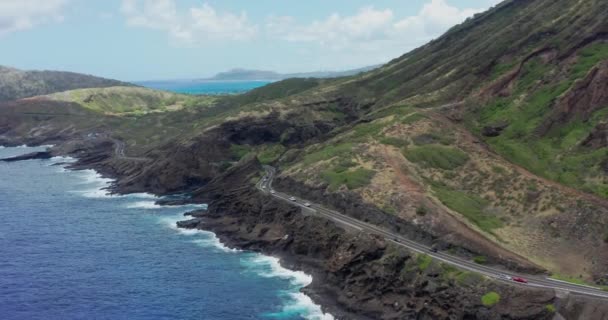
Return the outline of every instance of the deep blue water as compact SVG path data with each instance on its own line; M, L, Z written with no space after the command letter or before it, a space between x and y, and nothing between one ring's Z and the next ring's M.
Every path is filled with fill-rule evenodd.
M153 89L162 90L186 94L206 94L210 95L221 94L231 94L242 93L265 85L271 82L267 81L204 81L177 80L173 81L148 81L136 82L136 84Z
M233 251L222 246L212 233L178 230L174 225L190 207L157 207L150 195L111 197L99 189L109 183L91 171L69 171L53 165L66 159L57 158L50 160L36 160L0 164L0 319L235 319L325 319L316 305L297 290L311 280L307 275L282 269L276 260L259 254ZM0 148L0 158L30 152L32 148Z

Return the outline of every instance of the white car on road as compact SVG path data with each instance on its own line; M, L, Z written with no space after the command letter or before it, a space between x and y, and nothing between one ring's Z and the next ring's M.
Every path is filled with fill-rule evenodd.
M499 275L499 278L503 280L510 281L513 279L511 276L502 274L503 275Z
M290 197L289 200L292 201L296 201L298 200L294 197Z

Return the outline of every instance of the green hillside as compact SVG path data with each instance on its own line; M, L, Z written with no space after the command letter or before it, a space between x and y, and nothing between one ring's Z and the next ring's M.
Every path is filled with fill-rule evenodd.
M46 97L52 100L77 103L90 110L107 114L124 114L139 115L154 112L163 112L176 111L184 108L199 107L207 107L214 103L217 99L209 96L192 96L184 95L138 87L109 87L107 88L98 88L80 89L52 94Z
M3 110L12 118L0 121L2 135L43 135L36 128L53 137L65 135L66 126L76 133L99 130L110 131L125 141L129 155L154 157L144 172L179 172L182 179L138 181L147 175L133 171L133 185L158 186L171 182L171 191L198 187L233 166L236 160L255 154L261 162L277 167L279 186L376 224L399 231L417 227L440 240L482 256L518 264L525 260L557 274L607 284L604 265L608 265L608 34L608 2L601 0L509 0L452 28L445 35L373 71L355 76L329 80L289 79L241 95L220 97L190 97L137 88L83 89L46 96L66 109L81 108L98 116L93 120L80 122L60 116L42 116L22 113L24 107L40 112L48 108L44 101L26 101L10 104Z
M26 71L0 66L0 102L48 94L58 92L81 88L92 88L116 86L132 86L123 82L86 75L68 72L52 71Z

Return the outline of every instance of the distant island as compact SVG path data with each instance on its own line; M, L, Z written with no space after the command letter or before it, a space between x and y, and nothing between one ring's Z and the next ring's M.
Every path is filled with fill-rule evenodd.
M356 75L360 73L376 69L382 65L376 65L345 71L323 71L300 73L296 73L284 74L273 71L261 70L255 70L238 68L228 71L219 73L213 77L200 80L226 81L237 80L245 80L249 81L254 80L269 80L273 81L282 80L290 78L331 78Z

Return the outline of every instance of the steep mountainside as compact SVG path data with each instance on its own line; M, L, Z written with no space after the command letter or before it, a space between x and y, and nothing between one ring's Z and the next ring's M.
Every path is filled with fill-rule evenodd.
M78 167L92 167L119 178L114 189L119 192L191 193L194 200L244 207L255 198L254 178L239 182L229 204L220 199L222 192L209 192L209 186L227 188L222 179L246 160L252 176L261 171L260 164L271 164L279 169L275 187L306 198L472 261L530 272L545 272L562 280L608 286L608 102L608 3L602 0L510 0L455 27L440 38L373 71L357 76L335 79L289 79L240 95L221 98L189 107L117 116L103 111L95 98L25 99L0 105L0 144L56 143L55 153L65 153L81 157ZM251 224L245 246L260 249L282 244L279 240L264 244L273 229L282 230L272 219L285 216L287 223L300 221L279 208L272 208L272 217L257 209L231 218L222 219L219 208L211 208L214 223L228 220L229 226L216 225L226 236L241 229L236 221ZM436 297L442 293L433 292L424 304L446 310ZM347 269L364 278L361 261L352 261ZM252 232L257 215L269 227L257 233ZM350 310L363 305L349 298L340 300ZM378 318L395 316L389 308L378 311ZM384 301L392 301L393 289L382 292ZM142 110L156 110L144 98ZM389 284L398 275L383 272ZM568 314L576 314L577 307L568 304ZM101 101L116 100L105 94ZM560 305L545 309L551 314Z
M131 85L123 82L86 75L68 72L50 71L24 71L0 66L0 101L6 101L41 95L81 88L91 88L115 86L129 86Z
M227 135L239 150L258 152L263 160L275 163L283 170L284 186L304 195L319 194L318 200L331 198L331 194L354 194L360 201L373 204L383 213L413 222L437 235L442 234L478 253L496 257L508 256L502 249L518 254L562 277L573 276L580 279L604 282L608 229L607 200L592 194L604 196L608 155L605 148L605 133L606 81L602 81L606 61L605 44L608 4L602 1L513 1L504 3L454 28L440 38L376 70L361 76L331 81L284 99L245 108L240 119L254 117L277 123L273 128L249 128L243 133ZM293 124L281 130L280 120ZM490 238L495 242L490 245L483 238Z
M584 191L608 197L608 185L600 178L606 175L608 158L601 148L607 145L604 121L608 99L606 95L606 73L608 53L608 4L604 1L521 1L513 0L504 2L493 9L455 27L442 37L390 63L381 69L361 78L353 80L338 89L342 94L353 95L361 101L372 100L379 106L398 104L413 106L432 107L446 105L452 120L466 122L467 128L484 139L499 154L541 176Z
M328 111L339 109L345 100L356 106L363 123L357 124L350 130L339 130L330 142L307 147L301 158L287 158L285 174L314 188L349 189L388 213L440 230L447 227L469 243L480 243L454 222L449 222L452 216L495 241L498 246L519 254L556 273L597 280L605 275L606 243L608 236L606 201L589 193L606 196L608 154L605 149L606 93L608 89L604 78L607 56L608 3L601 1L513 1L504 2L493 9L455 27L440 38L368 74L325 86L318 107ZM445 209L448 216L435 215Z
M470 96L476 89L538 56L546 56L550 50L560 60L572 55L581 48L595 42L605 40L607 3L599 0L571 1L563 0L506 0L489 11L480 14L460 25L454 27L443 36L395 60L366 76L351 82L345 89L358 88L357 95L365 97L368 93L384 104L399 102L425 106L430 106L458 101Z

